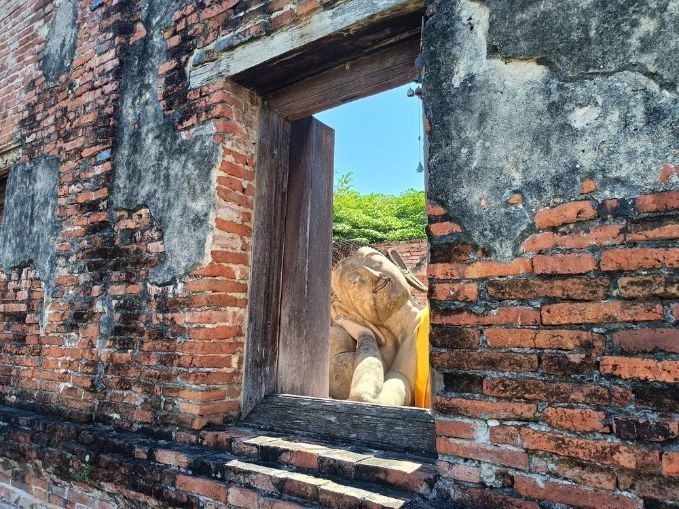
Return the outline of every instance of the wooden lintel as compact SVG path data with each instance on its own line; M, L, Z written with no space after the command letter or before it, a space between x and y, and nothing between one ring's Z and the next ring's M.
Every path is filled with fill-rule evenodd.
M287 87L264 98L268 107L276 111L283 117L292 121L297 120L321 111L401 85L411 82L417 75L416 59L420 49L420 42L418 38L413 38L400 43L337 66Z
M21 159L22 153L22 146L20 142L13 142L0 147L0 168L6 169L13 164Z
M299 23L284 28L267 37L263 37L234 46L230 45L230 41L219 39L210 45L195 52L189 61L187 70L191 88L197 88L221 79L232 79L262 93L267 93L309 76L309 70L313 73L337 64L340 58L345 60L379 47L387 40L396 40L419 33L421 16L424 10L424 0L359 0L339 3L335 6L313 13Z

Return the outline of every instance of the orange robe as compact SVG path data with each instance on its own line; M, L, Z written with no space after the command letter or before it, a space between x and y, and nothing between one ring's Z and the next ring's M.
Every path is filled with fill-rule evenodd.
M417 356L414 390L414 406L429 409L431 405L430 371L429 356L430 349L429 342L429 331L430 327L429 314L429 309L428 307L423 311L416 335L416 358Z

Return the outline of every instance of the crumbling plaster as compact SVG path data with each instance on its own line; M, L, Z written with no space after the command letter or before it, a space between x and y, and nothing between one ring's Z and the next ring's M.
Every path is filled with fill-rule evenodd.
M55 82L62 75L70 70L75 54L78 32L78 22L77 24L79 0L63 0L57 8L47 35L42 63L42 70L48 82Z
M425 65L424 91L426 112L431 124L428 198L445 207L471 240L501 260L516 256L524 239L534 231L533 219L536 208L579 197L582 180L590 177L598 183L599 197L631 196L674 184L657 180L663 165L679 163L679 102L677 98L679 45L673 27L679 26L679 0L653 1L602 0L478 1L469 0L429 2L423 49ZM518 192L523 204L513 207L507 200Z
M188 2L184 0L146 0L141 3L141 21L148 34L130 45L124 57L117 144L113 159L115 173L112 200L114 208L132 210L147 206L163 230L166 256L162 265L153 269L150 277L154 283L166 283L202 265L207 260L213 230L216 196L216 171L220 156L220 148L214 141L214 128L208 124L196 128L189 139L182 137L177 128L177 119L165 116L157 96L159 81L159 68L166 60L167 44L162 32L171 22L171 15Z
M5 270L33 263L42 281L50 287L54 278L55 268L55 248L59 225L56 210L58 194L58 172L61 160L55 157L43 156L32 161L21 163L13 167L9 175L6 194L6 203L0 235L0 259Z

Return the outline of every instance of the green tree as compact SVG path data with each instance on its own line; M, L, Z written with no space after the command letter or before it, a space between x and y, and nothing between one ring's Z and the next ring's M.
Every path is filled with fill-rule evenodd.
M334 191L333 218L333 240L356 240L370 244L385 242L426 238L425 230L426 220L425 194L423 191L409 190L399 195L377 194L361 194L353 188L351 172L338 177Z

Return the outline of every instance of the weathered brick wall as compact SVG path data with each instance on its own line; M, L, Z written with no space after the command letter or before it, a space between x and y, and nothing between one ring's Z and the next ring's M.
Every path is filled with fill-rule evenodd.
M433 363L446 383L436 399L439 460L439 495L473 507L676 507L679 496L677 457L679 417L677 250L676 67L665 65L676 52L666 28L676 26L676 9L646 8L638 2L546 2L537 15L527 2L442 0L429 2L424 50L425 74L424 97L431 143L428 181ZM239 412L251 249L258 97L228 80L189 90L184 70L192 51L231 33L232 44L263 36L337 3L320 0L270 1L96 0L2 2L0 20L12 20L0 36L0 144L22 142L22 162L12 168L2 239L0 293L0 403L85 421L93 420L190 441L188 430L235 420ZM19 421L3 452L0 482L13 486L59 505L114 503L83 479L53 478L40 467L63 461L64 469L80 472L91 443L87 430L74 431L65 423L51 429L37 418L29 432ZM110 454L96 457L103 487L143 478L120 496L139 500L199 506L203 501L181 489L183 483L224 502L223 486L178 476L174 462L168 470L142 470L145 450L112 441ZM252 506L258 494L237 490L233 505ZM78 435L60 448L51 431ZM38 176L53 189L53 201L38 192ZM630 36L626 22L645 18ZM651 43L644 34L647 26L657 26ZM195 204L199 212L176 207L180 203Z
M112 155L121 139L117 132L122 68L134 55L128 48L144 43L144 28L139 20L140 8L135 2L80 2L78 10L76 51L71 67L54 82L49 83L39 67L23 85L22 121L14 126L23 145L23 162L29 166L44 156L58 158L57 232L47 256L51 270L41 279L32 267L31 253L7 266L2 277L2 340L0 344L0 396L5 403L55 412L77 419L97 419L128 427L141 425L201 427L210 422L232 421L238 413L249 268L254 169L254 138L258 103L251 93L225 81L188 93L175 62L187 59L192 47L209 39L230 7L207 5L200 15L192 4L177 13L167 34L167 63L160 69L148 69L164 77L158 91L164 117L175 119L180 137L189 137L195 125L211 123L221 158L215 175L213 205L219 212L212 218L208 260L189 274L160 285L151 283L149 273L165 261L164 232L145 203L128 210L111 202L115 165ZM50 21L51 2L35 2L45 18L35 22L36 29ZM158 182L157 193L175 200L177 191L170 182ZM11 238L27 233L5 227L5 255L14 249ZM19 194L6 202L9 211L27 197ZM31 50L40 62L40 40L32 40ZM14 51L2 61L5 66L17 57ZM16 107L2 100L3 109Z
M383 251L393 248L399 253L409 270L426 285L428 284L427 270L429 249L427 240L412 240L410 241L399 241L388 243L375 244L375 247ZM410 290L413 296L420 304L426 305L428 301L427 294L416 290Z
M676 246L679 191L613 199L584 198L536 211L535 222L540 231L524 241L523 255L507 263L474 257L475 247L443 237L431 246L432 325L433 365L444 373L445 391L436 398L438 442L441 472L467 484L456 488L453 495L462 500L494 500L512 507L538 507L520 497L550 500L568 505L592 507L640 507L641 496L651 508L656 500L679 500L676 442L679 432L677 383L679 379L679 313L676 269L679 265L679 250ZM432 207L429 216L433 224L447 224L445 211ZM505 487L508 498L483 490L479 486Z
M424 99L428 117L430 162L428 179L433 365L444 377L444 389L436 397L439 470L449 479L451 499L477 507L669 508L679 501L677 461L679 409L678 220L679 202L677 136L672 126L677 116L677 74L670 53L677 50L676 37L659 27L652 38L637 44L645 23L677 23L677 14L667 2L656 10L641 2L523 2L458 0L433 2L424 33ZM653 133L648 142L640 133Z
M407 241L397 241L393 242L376 244L374 247L383 251L394 248L400 254L409 270L419 276L421 275L426 276L427 272L428 242L425 240L409 240Z
M0 24L4 27L0 36L0 97L2 106L0 108L0 149L18 141L18 124L22 116L27 95L25 84L39 73L38 64L47 26L52 16L52 2L7 0L0 5Z

